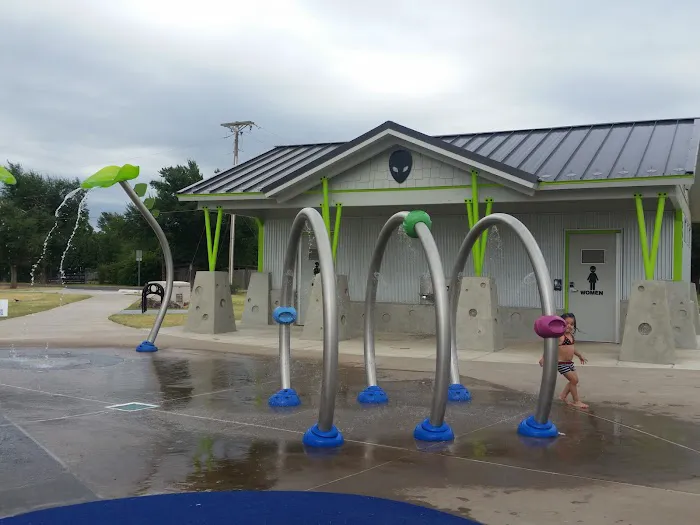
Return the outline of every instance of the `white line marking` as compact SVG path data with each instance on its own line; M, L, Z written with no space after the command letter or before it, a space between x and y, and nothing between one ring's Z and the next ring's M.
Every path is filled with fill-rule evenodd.
M40 419L23 421L22 424L27 425L38 423L52 422L67 419L79 418L89 416L103 414L108 412L104 410L99 411L70 415L63 416L52 418ZM0 427L15 426L17 425L14 423L9 423L0 425Z
M232 420L227 420L219 418L200 416L178 412L155 409L151 411L165 414L169 414L202 420L206 420L229 424L265 429L297 434L303 434L304 432L293 430L252 423L249 423Z
M160 406L145 403L132 401L132 402L117 404L106 407L108 409L114 409L127 412L132 412L150 409L158 408ZM134 410L130 410L122 408L130 405L138 405L141 407Z
M33 437L21 426L13 421L7 416L3 416L26 437L30 440L50 457L62 467L65 471L70 472L69 468L66 463L62 460L55 454Z
M690 451L700 454L700 450L678 443L662 437L634 427L626 425L620 422L609 419L589 412L584 410L579 410L574 407L569 407L573 410L582 414L599 419L642 434L649 436Z
M80 400L85 401L98 403L106 405L110 405L110 402L100 400L84 398L76 396L69 395L57 393L49 392L41 390L18 386L0 383L0 387L4 387L17 389L27 391L38 393L51 396L63 397L67 398Z
M325 486L353 477L384 466L389 464L395 461L402 459L404 457L400 457L393 460L387 461L383 463L373 466L352 474L347 475L331 481L306 489L304 491L312 491Z

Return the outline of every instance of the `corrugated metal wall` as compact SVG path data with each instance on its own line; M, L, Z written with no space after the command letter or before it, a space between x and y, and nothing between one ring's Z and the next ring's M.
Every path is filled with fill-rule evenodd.
M283 260L293 220L291 217L290 219L278 219L266 220L265 225L264 260L264 271L271 273L272 288L277 289L281 288L281 284Z
M516 215L533 233L549 266L552 278L564 278L564 261L565 229L621 229L623 246L622 269L623 280L622 299L628 299L631 283L644 277L636 216L629 212L598 212L579 214L528 214ZM539 298L537 287L525 249L510 230L491 228L485 262L485 274L497 279L499 302L502 306L522 307L539 307ZM419 277L427 271L427 265L420 244L397 232L389 244L383 261L377 300L381 302L419 303ZM368 264L375 241L383 224L383 219L343 218L338 250L337 273L348 275L352 300L360 301L364 298ZM433 216L433 232L448 278L458 250L467 231L467 218L458 216ZM265 227L265 270L272 272L272 288L280 288L283 255L292 220L269 220ZM655 278L672 280L673 266L673 212L667 212L664 216ZM654 221L654 211L646 214L648 237L651 241ZM563 307L563 293L556 292L557 307ZM471 259L464 270L465 275L473 275Z

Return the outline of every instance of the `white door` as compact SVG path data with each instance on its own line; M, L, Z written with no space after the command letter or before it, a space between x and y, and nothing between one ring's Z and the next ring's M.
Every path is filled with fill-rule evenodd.
M314 277L314 268L315 264L318 260L315 238L312 232L304 232L301 237L299 249L299 259L297 278L297 292L298 302L297 306L298 316L297 325L303 325Z
M619 233L611 232L598 233L569 231L567 234L569 238L568 271L568 310L575 315L578 329L577 339L582 341L603 342L619 342L619 314L618 241Z

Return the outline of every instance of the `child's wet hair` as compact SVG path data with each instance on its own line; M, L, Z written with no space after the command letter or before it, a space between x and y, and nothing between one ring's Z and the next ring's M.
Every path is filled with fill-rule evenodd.
M569 312L570 313L566 313L562 314L561 318L565 320L569 318L573 319L573 323L574 331L575 333L578 329L577 330L576 318L574 314Z

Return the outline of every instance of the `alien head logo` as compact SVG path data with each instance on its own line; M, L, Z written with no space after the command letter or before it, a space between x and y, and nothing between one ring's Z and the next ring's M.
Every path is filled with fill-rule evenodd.
M411 171L412 165L412 157L410 152L402 149L397 149L390 154L389 161L389 168L391 175L397 183L401 184L407 179Z

